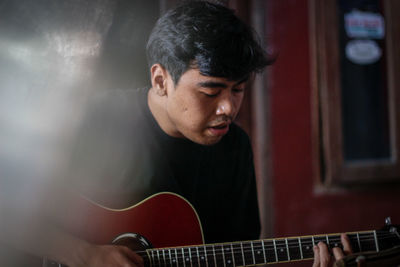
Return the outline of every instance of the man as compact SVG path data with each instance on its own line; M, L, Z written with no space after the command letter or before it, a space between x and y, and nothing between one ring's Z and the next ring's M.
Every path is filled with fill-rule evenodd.
M247 83L253 75L270 63L263 50L254 38L252 30L237 18L231 10L219 5L195 1L186 3L168 12L159 19L151 34L147 47L147 52L151 76L151 88L147 90L116 90L95 95L90 100L89 110L80 130L71 163L71 170L67 177L70 185L91 200L108 207L117 208L127 207L155 193L167 191L180 194L192 203L198 213L203 226L205 241L210 243L217 242L258 239L260 232L255 179L251 148L248 136L233 122L241 106ZM139 266L144 263L139 256L126 248L110 245L95 245L60 231L56 228L48 228L47 235L53 246L46 246L49 242L43 242L34 252L70 266ZM326 266L329 254L325 245L321 244L315 248L316 258L314 266ZM341 257L340 252L335 252L336 257Z
M247 82L255 71L261 70L268 62L262 49L254 39L251 30L233 15L232 11L221 6L202 2L194 2L185 4L168 12L158 21L149 39L147 50L151 76L151 88L136 90L113 90L91 96L90 107L79 134L79 141L73 154L72 173L68 175L84 195L102 204L113 207L127 207L155 193L168 191L180 194L192 203L199 214L207 242L236 241L258 238L260 230L253 163L250 143L246 134L233 122L240 108Z

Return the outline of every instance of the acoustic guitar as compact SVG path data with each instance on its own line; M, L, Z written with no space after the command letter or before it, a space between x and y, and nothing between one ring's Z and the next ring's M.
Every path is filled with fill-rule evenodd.
M64 212L65 216L63 223L68 231L90 242L101 244L111 243L127 246L143 257L146 266L197 267L223 267L246 266L306 260L313 259L313 246L321 241L325 242L330 248L341 247L340 234L331 234L245 241L229 243L205 244L200 221L196 211L190 203L182 197L174 193L164 192L152 196L129 208L117 210L104 207L90 201L86 201L80 205L79 212ZM400 245L400 237L397 227L392 225L388 217L384 229L347 233L354 252L374 251L378 252ZM43 267L64 266L46 259L43 263Z

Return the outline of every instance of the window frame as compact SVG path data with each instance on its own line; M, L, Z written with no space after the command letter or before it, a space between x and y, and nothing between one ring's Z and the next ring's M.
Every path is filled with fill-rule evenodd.
M384 7L386 34L388 94L390 143L392 154L391 160L362 160L355 162L344 162L342 127L340 65L337 8L337 1L319 0L310 0L310 38L312 74L311 80L313 89L313 137L315 141L313 147L315 157L314 161L318 179L317 183L328 186L333 185L355 185L388 182L400 182L400 74L397 78L394 73L400 73L400 50L395 48L400 46L400 17L395 15L400 9L400 1L392 0L384 0Z

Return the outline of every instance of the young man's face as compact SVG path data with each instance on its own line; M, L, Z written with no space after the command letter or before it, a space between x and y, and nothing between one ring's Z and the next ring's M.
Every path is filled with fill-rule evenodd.
M219 142L224 135L228 132L229 126L235 118L238 112L242 102L246 85L244 81L231 81L224 78L204 76L200 73L198 69L190 69L183 74L178 82L175 86L169 74L166 82L168 83L167 90L166 110L170 126L173 131L169 134L176 137L186 138L196 143L204 145L211 145Z

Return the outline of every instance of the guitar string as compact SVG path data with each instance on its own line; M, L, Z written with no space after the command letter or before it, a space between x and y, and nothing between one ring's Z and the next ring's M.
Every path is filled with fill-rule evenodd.
M260 246L256 247L253 248L255 249L248 249L250 248L244 249L231 249L227 252L226 250L222 251L222 247L214 248L216 251L216 255L220 255L224 254L225 255L231 253L231 252L236 253L236 252L251 253L254 251L267 251L265 252L271 251L275 252L275 247L272 248L270 247L264 249ZM276 247L278 251L279 252L286 253L287 249L286 245L281 245ZM299 246L293 246L289 245L289 249L295 249L293 248L301 250ZM308 247L306 243L303 247L302 245L302 250L304 253L304 247ZM209 254L209 251L207 252L202 251L201 254ZM173 250L175 249L164 249L165 251ZM185 253L189 254L189 251L186 250ZM311 251L310 249L305 249L306 252L308 250ZM310 243L310 248L312 247L311 244L313 243ZM163 249L159 249L159 251L162 251ZM182 254L181 252L178 252L178 254ZM197 254L197 249L196 252ZM192 254L191 252L190 255ZM179 259L179 255L178 256Z
M217 244L211 244L196 246L190 246L191 249L192 248L200 248L204 247L205 248L215 246L230 246L231 244L229 243L219 243ZM242 241L244 242L232 243L233 246L234 245L239 244L241 243L245 245L247 244L250 245L250 242L253 242L253 246L258 246L262 249L261 241ZM374 237L370 237L364 238L360 237L360 242L371 241L375 242L375 238ZM297 238L295 239L288 240L289 246L290 248L291 244L289 243L296 243L293 247L299 247L298 243ZM301 241L302 245L304 245L313 244L312 240L303 240ZM383 240L384 239L392 238L393 236L389 234L384 237L380 236L379 239ZM329 238L330 243L336 241L340 241L340 238L336 238L332 237L334 238ZM282 244L276 244L277 247L285 247L286 249L286 243ZM263 246L268 248L269 247L274 248L274 246L272 245L265 245L265 242ZM315 244L320 241L322 241L326 243L326 239L322 240L315 240ZM163 250L163 248L155 248L151 250ZM179 247L179 249L185 248L189 248L189 247ZM280 241L284 242L286 241L281 239L277 241ZM264 240L264 242L267 241L271 242L273 241L268 240ZM140 252L146 252L144 251L137 251ZM239 247L237 250L241 250ZM171 249L176 249L174 248L170 248ZM168 248L164 248L167 250Z
M188 251L183 251L188 254L188 256L182 255L182 252L174 253L176 255L173 258L178 260L193 257L197 257L197 255L192 255L190 252L190 256ZM258 249L262 251L263 249L262 246L258 245L257 249L243 249L239 248L237 249L233 249L233 253L240 252L247 253L251 253L256 250ZM232 253L231 249L227 252L222 251L223 246L219 245L215 252L215 256L228 255L225 253ZM207 248L212 247L213 245L209 245L203 246L205 245L201 246L197 246L191 247L190 248L204 248L205 251L201 252L202 255L204 252L204 257L210 256L214 256L214 252L213 255L208 255L207 250ZM287 251L287 247L286 244L279 245L277 244L276 248L282 253L286 255ZM270 246L263 250L266 251L264 252L268 252L272 251L274 254L275 252L275 247ZM174 249L149 249L155 251L160 250L158 251L166 250L164 251L172 250L176 250ZM365 238L361 241L375 241L375 239L373 238L365 239ZM300 249L300 246L294 246L288 245L290 251L290 248L296 248ZM136 253L143 253L147 254L147 252L145 251L136 251ZM159 255L157 259L162 260L160 257L164 257L163 255ZM185 249L189 248L189 247L182 247L177 249L181 250L182 248ZM166 259L171 259L168 254ZM306 242L311 245L313 243L311 242ZM292 252L292 255L299 255L297 254L293 254ZM261 257L263 256L259 255L257 256ZM250 257L253 258L252 254ZM303 245L302 243L302 247L304 247ZM214 245L214 249L215 249L215 245ZM308 244L303 244L306 245ZM197 254L197 250L196 253Z
M273 260L269 259L264 261L264 255L259 255L254 257L250 255L245 256L245 262L249 262L251 264L260 263L285 261L289 260L287 253L283 250L280 255L279 252L276 254L274 250L266 250L266 253L271 253L265 256L267 257L270 255L278 255L278 261L274 258ZM191 262L196 261L200 261L200 259L195 255L191 255L183 256L178 254L177 256L170 258L168 254L165 258L163 255L152 257L152 261L166 262L167 261L179 262L180 261L182 262L186 260ZM313 258L314 253L307 253L307 251L303 251L303 258L300 252L293 253L292 251L289 255L293 260L297 260L308 259ZM203 261L210 256L216 260L219 261L223 259L223 256L227 257L227 254L220 252L216 252L215 255L200 255L204 257L201 261ZM238 258L236 257L229 256L229 259L233 259L237 260ZM239 255L239 259L242 261L241 257ZM252 251L246 251L243 253L250 252ZM147 256L146 254L143 256Z
M200 248L204 247L205 248L215 246L230 246L232 243L218 243L214 244L208 244L196 246L197 245L191 246L177 247L177 249L188 248ZM231 245L236 245L241 244L246 245L250 245L250 242L253 242L253 246L257 246L262 247L261 243L261 239L256 241L250 241L236 242ZM375 242L375 237L371 236L366 237L360 236L360 242L371 241ZM291 244L289 243L297 243L292 247L298 247L298 238L288 238L289 247ZM308 240L303 240L306 238L301 238L301 244L304 245L309 244L313 244L312 239L307 237ZM336 241L340 242L340 237L336 236L330 236L328 242L333 243ZM378 239L382 240L387 239L393 238L393 235L389 234L384 235L380 235ZM321 241L326 243L326 238L319 236L318 238L314 238L314 243L317 244L317 242ZM269 245L265 244L265 242L272 242L273 239L265 239L267 240L262 240L264 243L264 247L269 247L274 248L274 245ZM277 248L279 246L286 247L286 243L282 244L276 244ZM167 249L169 248L154 248L150 250L160 250ZM285 242L285 239L278 239L280 240L275 239L276 241ZM147 252L145 251L136 251L139 252ZM175 249L174 247L169 249ZM238 250L242 250L239 247Z

